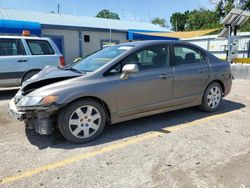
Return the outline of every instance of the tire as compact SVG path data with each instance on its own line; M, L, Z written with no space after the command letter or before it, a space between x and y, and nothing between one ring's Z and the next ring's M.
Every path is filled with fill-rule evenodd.
M58 121L58 126L61 133L68 141L76 143L85 143L90 141L98 137L103 131L105 127L106 123L106 114L104 109L102 105L98 102L94 100L90 99L83 99L74 102L70 104L64 108L59 112Z
M26 81L39 72L39 70L35 71L31 71L25 74L23 78L22 77L22 81L21 84Z
M223 95L221 94L223 93L221 85L217 82L213 82L207 87L204 93L202 100L202 104L199 106L201 110L202 110L206 112L212 112L216 111L220 108Z

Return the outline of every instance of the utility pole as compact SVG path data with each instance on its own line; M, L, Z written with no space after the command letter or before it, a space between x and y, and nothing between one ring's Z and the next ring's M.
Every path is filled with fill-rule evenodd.
M111 46L112 40L112 29L110 27L109 38L109 42Z
M57 7L57 13L60 14L60 4L58 4Z
M137 20L136 15L136 11L133 12L134 20L135 22Z
M151 24L151 19L150 10L148 10L148 13L149 21Z
M122 11L122 16L125 21L126 16L125 15L124 9L120 10Z
M178 20L176 20L176 33L178 30Z
M105 11L103 11L104 13L104 18L108 19L106 18L108 18Z

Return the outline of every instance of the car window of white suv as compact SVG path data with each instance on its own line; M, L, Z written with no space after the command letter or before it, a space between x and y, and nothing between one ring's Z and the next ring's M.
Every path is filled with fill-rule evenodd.
M0 56L13 56L22 55L26 55L25 51L20 39L0 39Z
M29 47L32 54L33 55L50 55L55 54L54 50L53 49L49 43L48 41L44 40L26 40L27 43Z

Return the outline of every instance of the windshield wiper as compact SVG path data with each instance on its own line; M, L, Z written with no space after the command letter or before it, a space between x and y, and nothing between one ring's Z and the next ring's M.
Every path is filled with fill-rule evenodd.
M64 68L64 70L68 70L78 73L82 74L84 73L80 71L71 67L67 67L69 68Z

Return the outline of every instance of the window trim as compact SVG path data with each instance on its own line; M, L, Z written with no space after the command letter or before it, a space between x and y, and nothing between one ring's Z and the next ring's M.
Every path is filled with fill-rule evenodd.
M65 53L64 40L64 36L62 35L41 35L41 37L45 37L49 38L54 42L52 38L54 38L61 39L62 43L62 52L60 52L60 50L57 46L56 44L55 44L59 51L64 57L65 59Z
M103 73L104 78L105 77L110 76L116 76L122 74L122 73L111 75L107 74L119 64L123 61L129 56L132 54L137 53L140 51L142 51L148 48L155 46L165 46L165 48L168 48L169 58L169 67L165 67L166 68L170 68L173 67L172 59L171 55L172 57L172 48L170 44L153 44L155 45L151 45L143 47L132 52L125 57L121 60L112 66L107 70ZM144 70L139 70L139 72L151 70L152 69L146 69ZM158 68L164 68L164 67L157 67L157 68L153 68L153 70L157 69Z
M46 56L51 55L55 55L55 52L52 46L49 41L40 39L25 39L26 42L32 56L34 55L35 56L45 56L48 55ZM29 42L30 41L38 41L47 42L51 48L53 52L54 53L48 54L33 54L33 53L30 47Z
M183 47L188 48L197 52L198 53L199 53L205 57L205 63L189 63L192 64L208 64L208 58L206 54L200 49L193 46L192 46L185 44L173 44L172 47L172 62L173 66L177 66L190 65L188 64L176 64L176 61L174 48L177 47Z
M1 56L0 54L0 57L5 57L10 56L8 57L19 56L26 56L27 54L26 50L21 39L15 38L1 38L0 40L7 41L12 41L16 43L16 46L18 49L18 41L20 43L20 47L21 47L24 53L24 54L11 55ZM17 48L17 53L18 51L18 50Z

